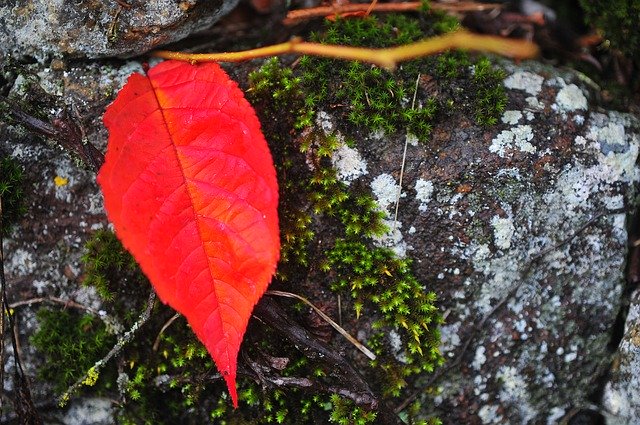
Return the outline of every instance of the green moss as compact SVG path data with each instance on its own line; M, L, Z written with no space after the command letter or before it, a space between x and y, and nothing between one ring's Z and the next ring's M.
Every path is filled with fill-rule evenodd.
M457 111L474 117L479 125L493 125L505 109L506 97L502 83L503 73L493 69L486 59L471 60L465 52L448 52L438 56L410 61L402 64L393 74L370 64L304 56L299 62L301 87L305 94L304 119L298 120L309 124L312 113L321 105L338 105L336 112L343 114L345 119L358 127L389 133L400 131L412 133L420 140L426 141L439 116ZM455 18L442 14L423 15L420 19L403 15L392 14L380 18L373 16L362 19L338 19L334 22L327 22L325 31L314 35L315 40L322 43L372 47L384 47L409 43L430 36L458 29L459 23ZM424 100L414 105L414 97Z
M401 397L408 384L419 374L432 371L442 362L437 326L441 321L435 304L435 295L427 290L412 274L410 261L397 258L390 250L374 247L372 238L388 231L382 220L383 216L369 192L347 186L340 182L331 163L332 154L341 144L356 145L352 138L340 139L335 135L307 129L299 133L292 133L290 128L308 127L317 108L335 104L353 124L388 131L407 128L426 137L435 119L436 110L443 100L434 97L415 108L410 108L420 66L432 65L434 78L471 80L471 61L465 53L448 53L438 58L408 63L398 74L389 74L375 67L362 64L304 57L295 71L283 71L275 60L268 61L262 69L253 74L250 98L262 116L265 133L270 141L281 185L280 208L282 255L275 284L307 296L299 276L340 294L352 308L354 318L374 327L371 338L366 343L379 357L363 373L376 392L387 398ZM326 34L315 36L320 42L380 46L408 42L423 37L424 31L417 19L391 15L383 21L373 18L339 21L328 26ZM375 421L374 415L353 405L350 401L317 394L314 402L298 396L296 390L286 390L287 415L281 418L288 423L307 423L308 417L291 417L291 411L312 411L315 418L323 417L337 423L369 423ZM291 114L287 131L281 126L282 114L269 105L275 92ZM392 330L398 333L403 342L402 352L396 353L387 335ZM322 369L309 365L296 372L301 376L324 376ZM409 423L438 423L435 419L421 419L406 414ZM228 411L217 418L229 418ZM341 132L348 135L350 130L342 128ZM358 122L357 117L370 121Z
M603 31L606 38L610 40L613 46L623 52L631 58L637 59L640 48L640 30L637 24L638 17L640 16L640 0L622 0L604 1L600 0L596 1L580 0L580 4L585 12L586 20L597 28Z
M85 245L85 252L82 257L82 261L85 266L85 276L83 283L87 286L94 286L103 299L109 301L113 300L119 287L123 284L130 285L128 281L132 277L139 279L141 278L137 264L133 258L123 247L114 233L108 230L98 230ZM121 276L125 278L125 282L122 282ZM117 279L113 278L116 276L120 277Z
M293 76L293 71L289 68L285 68L280 65L277 58L273 58L265 62L263 66L249 75L249 80L251 87L247 93L250 98L263 101L261 105L265 110L273 112L274 116L283 117L296 117L296 121L293 126L298 129L311 125L311 120L312 114L309 107L304 108L302 102L305 96L301 88L301 78Z
M332 395L331 399L332 407L332 411L329 418L329 422L341 425L364 425L375 422L376 416L375 412L368 412L355 405L352 401L344 399L336 395Z
M507 99L502 82L506 76L503 70L492 67L492 66L487 58L482 58L475 63L472 80L475 89L473 102L474 104L474 115L477 123L486 126L491 126L496 124L498 119L504 111L507 103Z
M23 180L23 171L20 165L12 158L8 156L0 159L0 197L2 200L2 228L0 228L0 233L5 236L10 232L12 227L26 212L26 207L24 203Z
M333 105L343 105L345 115L347 120L357 126L365 127L373 131L380 130L390 133L400 130L411 132L423 140L427 138L431 130L436 110L436 103L434 99L430 99L423 104L413 105L411 101L415 90L416 68L419 61L406 64L395 74L368 64L304 56L300 62L302 82L305 93L310 100L306 106L314 111L321 102ZM375 47L383 47L409 43L424 38L425 32L418 20L401 15L389 15L383 21L373 16L362 19L340 19L328 24L325 33L315 35L316 41L323 43Z
M95 287L98 293L105 302L105 307L126 326L133 324L144 307L150 286L146 278L131 255L122 245L114 233L109 230L99 230L85 243L85 251L81 259L85 267L83 285Z
M72 310L55 310L43 308L36 313L40 329L32 336L31 341L34 346L45 358L38 369L39 377L54 384L55 392L62 393L88 370L115 344L115 337L108 333L104 323L98 318L88 314L81 314ZM106 379L103 383L108 386Z

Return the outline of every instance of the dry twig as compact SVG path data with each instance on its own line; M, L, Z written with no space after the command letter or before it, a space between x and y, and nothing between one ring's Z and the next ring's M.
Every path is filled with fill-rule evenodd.
M376 355L373 353L365 346L352 336L343 328L307 299L299 295L293 293L274 290L270 290L265 293L267 295L273 295L297 299L303 302L309 306L322 318L359 350L372 360L376 360Z
M324 6L290 11L282 23L286 25L292 25L304 20L309 19L334 15L348 14L362 12L368 14L372 12L407 12L419 10L423 6L422 2L381 3L372 2L371 4L363 3L359 3L340 5ZM449 12L466 12L490 10L501 8L501 4L489 3L479 3L471 1L461 1L454 3L431 3L430 8L434 10L439 10Z

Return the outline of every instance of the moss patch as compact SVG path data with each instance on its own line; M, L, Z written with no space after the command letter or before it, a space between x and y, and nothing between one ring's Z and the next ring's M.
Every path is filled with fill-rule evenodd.
M36 349L45 356L45 360L39 368L38 373L41 378L53 383L56 392L62 393L88 370L115 344L115 337L109 333L100 319L88 314L80 314L74 311L43 308L36 313L40 326L37 332L32 336L31 341ZM108 386L108 381L101 382Z
M449 52L438 56L415 60L401 64L398 70L392 73L368 64L305 56L300 60L300 77L304 94L304 118L298 119L298 124L310 125L311 111L315 111L320 104L328 105L356 127L362 127L372 131L382 130L388 133L401 131L413 134L420 140L426 141L436 121L440 118L456 111L475 117L477 123L481 125L494 125L506 106L506 96L501 82L504 77L502 71L494 69L486 59L473 59L463 52ZM456 22L450 17L434 14L423 15L420 19L403 15L391 15L380 17L372 16L361 19L338 19L334 22L327 22L325 31L314 35L315 40L322 43L374 47L385 47L404 44L457 28ZM424 99L417 102L413 99Z
M640 30L637 24L638 16L640 16L640 0L632 0L594 1L579 0L580 3L585 13L587 21L604 32L604 36L610 40L614 47L621 50L631 58L635 58L637 60L640 49Z
M26 212L26 207L23 200L24 196L23 187L23 171L20 165L10 157L5 157L0 159L0 197L2 200L2 226L0 229L0 234L6 235L11 231L12 225L16 223Z

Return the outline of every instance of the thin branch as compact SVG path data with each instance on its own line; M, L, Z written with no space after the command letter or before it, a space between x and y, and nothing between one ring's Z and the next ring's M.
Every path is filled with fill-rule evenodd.
M58 117L52 117L50 122L42 120L24 111L11 99L0 95L0 106L6 105L9 117L19 124L34 132L54 140L67 150L72 152L79 156L82 160L96 171L98 170L104 161L104 156L99 150L84 138L84 131L81 126L72 119L68 111L65 109L60 113ZM75 113L79 121L79 114L76 110Z
M193 62L219 61L224 62L239 62L258 58L289 54L303 54L349 60L355 60L374 64L390 70L394 70L398 63L419 57L431 55L451 49L464 49L489 52L513 58L523 59L535 57L539 51L536 45L528 41L502 38L497 36L474 34L462 30L400 46L379 49L355 47L305 42L298 38L294 38L287 42L260 48L237 52L217 53L188 53L168 51L156 51L151 54L156 57Z
M399 209L399 205L402 192L402 187L405 167L408 144L408 137L405 137L405 141L404 145L400 171L399 178L398 189L396 194L395 207L392 230L391 235L395 234ZM411 109L414 110L416 101L419 82L421 75L420 72L416 79Z
M51 303L64 305L66 307L70 307L75 308L86 311L94 315L99 316L99 311L87 306L80 304L75 301L71 300L67 300L55 297L38 297L19 301L9 304L9 309L15 309L24 306L30 306L34 304L44 303L49 302Z
M0 327L0 367L2 371L0 374L0 384L4 389L4 364L5 348L4 344L5 330L11 331L11 340L13 351L13 358L15 367L14 372L14 387L13 396L14 410L21 423L33 425L41 425L43 422L36 409L30 392L29 383L24 372L20 356L19 337L14 317L9 307L6 289L6 283L4 265L3 238L3 207L2 198L0 195L0 311ZM3 411L2 399L0 397L0 412ZM8 326L5 325L5 316L7 319Z
M160 343L161 337L164 332L174 321L178 319L181 315L180 313L176 313L163 325L158 334L156 338L152 347L153 351L157 351Z
M292 25L304 20L321 17L362 12L407 12L419 10L423 6L423 2L403 2L401 3L385 3L369 4L365 3L359 4L347 4L339 6L326 6L290 11L282 22L286 25ZM441 3L431 3L430 9L450 12L465 12L491 10L503 7L499 4L483 4L470 1L466 2L463 1L449 4Z
M133 338L138 331L149 319L155 303L156 295L153 289L149 295L146 308L141 314L139 318L128 331L123 334L111 350L101 359L96 362L87 372L65 391L57 400L59 406L64 406L68 401L73 393L82 385L98 376L99 372L108 362L112 358L120 352Z
M365 346L352 336L342 327L307 299L297 294L281 291L271 290L265 292L265 294L297 299L303 302L309 306L323 319L328 323L339 333L344 337L359 350L367 356L371 360L376 360L376 355L373 353Z

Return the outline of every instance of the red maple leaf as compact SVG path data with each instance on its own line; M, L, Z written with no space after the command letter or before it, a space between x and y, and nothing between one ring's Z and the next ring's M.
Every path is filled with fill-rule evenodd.
M162 300L184 315L213 358L228 387L235 407L238 403L235 383L238 351L253 308L266 289L274 273L280 250L277 209L278 187L272 159L255 113L237 86L216 63L194 65L184 62L166 61L149 70L146 76L134 73L103 116L110 135L105 162L98 175L98 181L103 191L107 213L125 247L133 254Z

